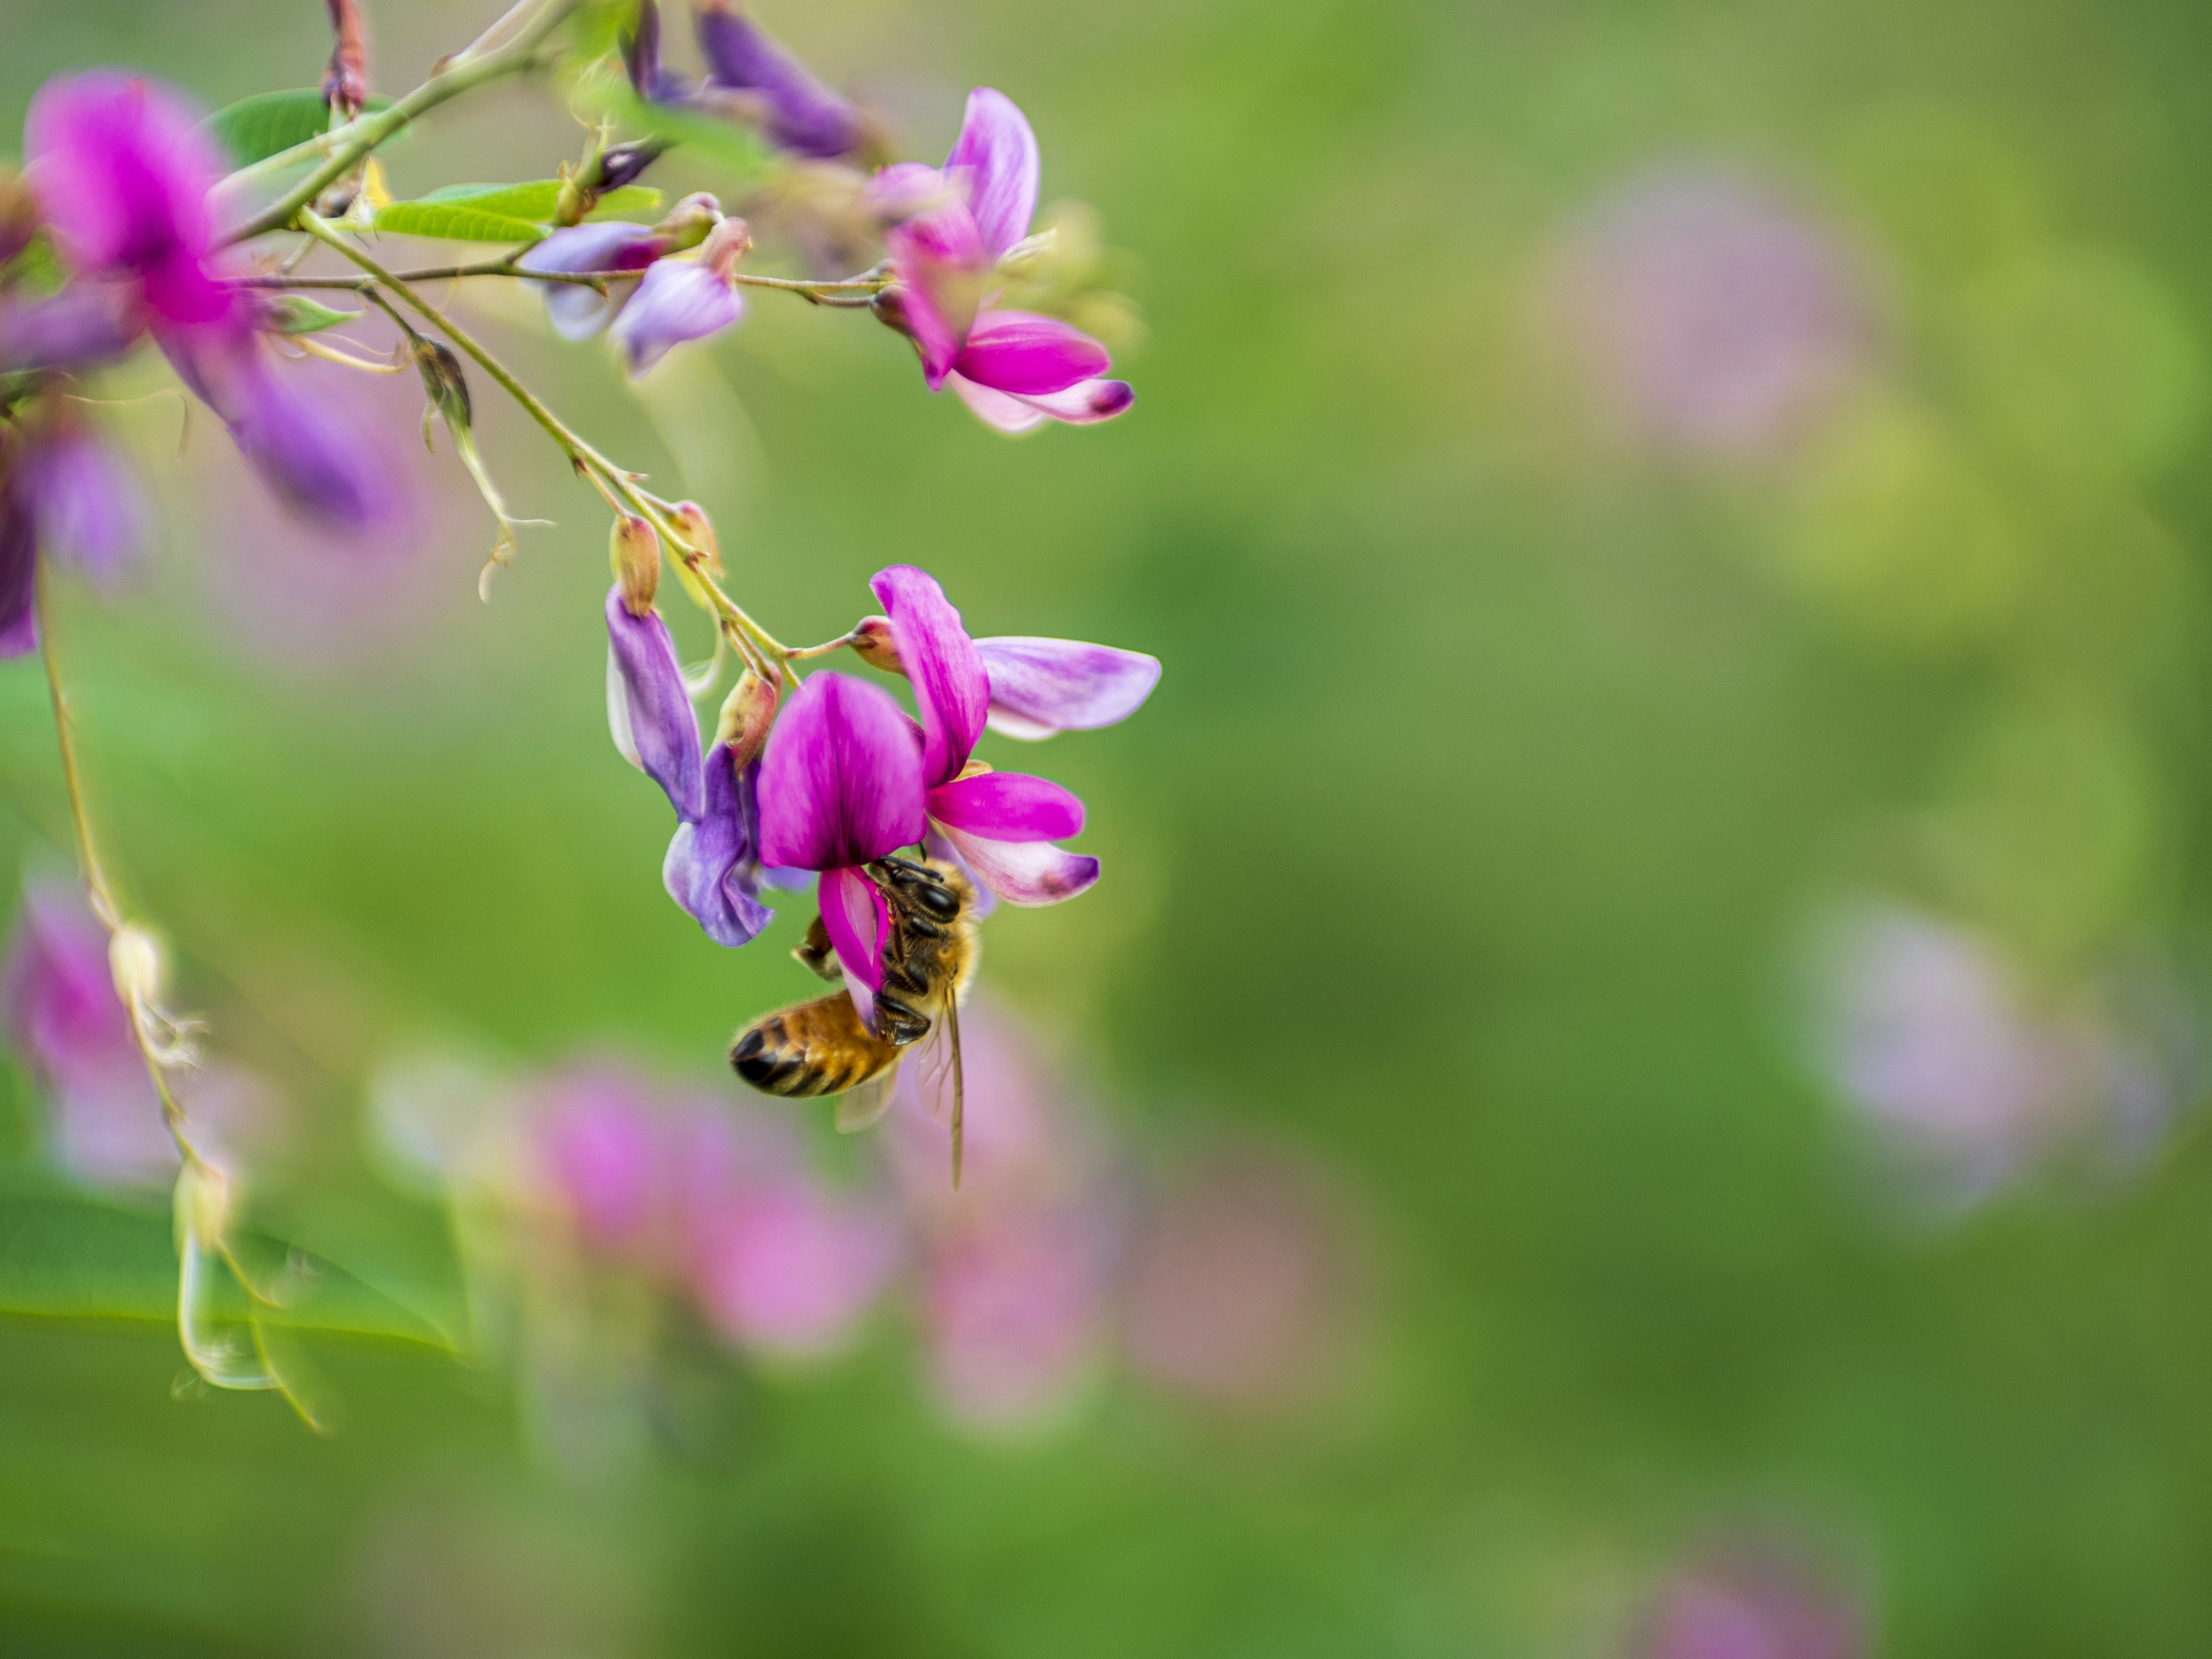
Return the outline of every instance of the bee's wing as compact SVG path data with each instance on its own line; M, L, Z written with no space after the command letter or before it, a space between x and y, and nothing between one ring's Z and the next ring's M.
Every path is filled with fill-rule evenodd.
M896 1060L881 1072L836 1097L834 1124L839 1133L855 1133L868 1128L882 1118L892 1102L900 1066Z
M922 1100L933 1117L945 1118L949 1108L953 1187L958 1187L962 1166L963 1145L964 1085L957 998L947 994L938 1007L930 1036L924 1041L919 1079Z

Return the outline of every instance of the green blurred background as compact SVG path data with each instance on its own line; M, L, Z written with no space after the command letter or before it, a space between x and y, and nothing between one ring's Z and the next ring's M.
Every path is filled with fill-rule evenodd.
M1048 771L1085 797L1105 880L1079 902L991 921L985 984L1072 1054L1131 1158L1166 1166L1224 1139L1310 1161L1341 1205L1358 1288L1326 1390L1267 1413L1182 1401L1109 1367L1063 1421L1011 1438L966 1434L931 1408L896 1317L846 1359L799 1377L717 1362L691 1378L714 1432L586 1478L536 1451L502 1374L404 1349L330 1345L344 1426L318 1438L273 1397L181 1392L175 1336L157 1325L0 1322L0 1648L29 1654L1593 1655L1620 1653L1668 1565L1715 1536L1786 1534L1866 1609L1866 1650L1905 1657L2212 1651L2212 1161L2182 1065L2132 1158L2040 1157L1967 1199L1916 1200L1806 1042L1798 1007L1808 927L1868 891L1987 940L2042 1006L2149 952L2187 1010L2204 923L2204 622L2212 13L2170 3L1481 4L760 4L758 18L937 157L972 83L1006 89L1039 129L1046 194L1094 204L1144 321L1119 356L1139 401L1123 421L1009 443L922 388L908 351L866 318L757 301L745 325L632 395L601 350L558 349L524 303L471 311L590 437L708 506L741 599L787 639L829 638L866 608L866 575L895 560L936 573L976 631L1094 638L1157 653L1166 677L1127 725L989 758ZM525 1066L610 1048L710 1089L737 1021L799 988L783 955L803 902L757 951L719 951L659 892L665 805L611 752L603 717L603 516L521 420L479 387L480 433L516 512L553 519L477 603L483 514L447 465L404 546L333 552L282 528L202 416L179 461L173 398L111 411L160 489L164 543L149 579L111 605L70 589L63 622L93 785L123 885L175 944L185 1001L296 1109L255 1218L395 1286L450 1273L441 1218L376 1175L359 1127L366 1081L395 1053L456 1046ZM328 43L310 0L8 5L0 131L50 73L122 63L173 77L208 105L315 79ZM515 87L446 110L388 160L395 190L545 174L576 145L557 106ZM52 860L59 797L37 668L0 672L9 856ZM471 31L469 8L372 0L377 85L397 91ZM1783 364L1622 366L1635 317L1715 314L1713 349ZM1742 418L1690 415L1706 371L1749 376ZM378 384L394 442L411 443L416 392ZM16 1078L10 1144L32 1157L38 1104ZM714 188L714 167L677 155L654 183ZM125 398L165 383L151 356L112 379ZM1759 225L1788 244L1770 295Z

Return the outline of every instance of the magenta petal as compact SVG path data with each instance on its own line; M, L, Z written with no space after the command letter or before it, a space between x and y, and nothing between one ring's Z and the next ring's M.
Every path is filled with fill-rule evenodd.
M818 912L845 975L845 981L862 1020L873 1029L873 994L882 983L881 953L891 927L888 905L878 886L860 870L848 868L823 872L817 887Z
M1035 740L1061 730L1095 729L1118 723L1140 707L1160 678L1161 665L1151 655L1086 642L1021 636L1000 636L975 641L990 680L990 726L1006 735Z
M35 192L68 257L81 270L129 270L149 280L149 299L165 319L181 323L208 321L209 283L198 269L212 240L206 193L226 168L193 110L171 91L141 78L103 70L50 81L34 95L26 120L25 153Z
M700 740L696 717L672 639L665 623L655 611L641 617L629 613L618 584L610 589L605 606L610 641L607 686L610 732L618 752L661 786L681 819L697 821L705 811Z
M871 587L890 618L900 662L915 687L924 735L922 765L924 783L933 787L956 776L967 762L985 726L990 685L981 657L936 580L913 566L890 566L872 578Z
M743 314L743 301L734 287L700 262L665 258L651 265L638 289L613 325L611 335L623 354L630 377L635 379L653 366L675 345L702 338L737 322Z
M848 676L823 672L809 677L791 697L772 730L760 780L763 862L769 866L794 866L820 871L859 866L921 839L926 829L921 750L911 722L888 693Z
M1081 800L1062 787L1044 779L1021 774L988 772L932 788L927 798L929 817L943 829L961 830L993 841L1023 842L1061 840L1080 834L1085 816Z
M1039 187L1040 163L1037 143L1028 121L1011 99L990 88L977 88L969 95L963 126L945 164L946 173L965 179L972 214L989 258L994 262L1029 234Z
M939 389L963 344L981 300L984 276L992 262L969 209L952 193L952 185L934 170L908 162L884 169L869 185L870 200L880 215L897 220L885 234L886 247L899 273L904 325L921 350L927 381L932 390Z
M994 310L978 316L954 365L955 372L980 385L1019 397L1030 398L1062 392L1081 381L1097 378L1110 366L1110 356L1097 340L1061 319L1018 311Z
M1067 852L1047 842L1010 842L990 840L948 826L940 826L945 837L975 878L1000 899L1018 906L1034 907L1058 902L1085 890L1097 880L1100 866L1097 858Z
M981 422L1012 436L1027 433L1043 424L1048 416L1031 402L973 382L955 372L947 375L945 383Z

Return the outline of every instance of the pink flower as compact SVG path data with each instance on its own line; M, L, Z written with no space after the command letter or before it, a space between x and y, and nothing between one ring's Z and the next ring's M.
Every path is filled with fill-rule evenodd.
M1861 1659L1869 1652L1863 1613L1838 1588L1795 1559L1768 1547L1738 1547L1683 1569L1666 1585L1631 1651L1635 1659Z
M691 1239L693 1281L704 1310L720 1330L746 1347L789 1357L816 1357L842 1346L883 1290L899 1258L897 1235L884 1215L866 1198L831 1193L801 1170L732 1192L707 1209L694 1224Z
M1053 843L1081 833L1085 817L1081 801L1059 785L1028 775L969 770L970 757L991 712L992 681L983 655L933 578L911 566L894 566L877 574L871 586L890 619L892 641L901 668L913 682L923 732L921 768L926 812L933 829L992 894L1015 904L1042 905L1072 897L1096 882L1100 868L1095 857L1066 852Z
M610 1250L635 1249L647 1238L660 1195L660 1128L647 1086L630 1072L615 1066L599 1064L576 1067L550 1080L538 1097L532 1133L551 1189L562 1198L581 1237L590 1245Z
M192 110L174 94L147 80L101 70L49 81L32 100L24 140L28 172L46 216L74 269L88 274L124 276L131 279L156 325L191 326L216 323L235 313L237 297L204 269L214 240L206 194L224 172L221 158Z
M896 301L884 308L885 318L915 340L931 391L950 385L979 418L1005 432L1024 432L1049 419L1085 424L1110 418L1131 407L1134 395L1127 383L1103 379L1110 356L1097 340L1059 319L990 307L998 263L1030 233L1041 169L1035 135L1019 109L1000 92L981 87L970 93L961 131L942 170L909 162L886 168L871 183L871 195L879 214L891 222L885 242L901 277Z
M819 912L863 1018L872 1018L873 994L882 983L881 956L890 927L888 905L863 866L901 847L921 843L927 829L921 750L908 719L887 693L852 678L822 672L808 678L791 698L769 739L759 776L760 857L769 866L817 872Z
M1118 1239L1107 1150L1060 1073L1045 1064L1025 1033L998 1005L978 998L962 1013L967 1099L967 1169L957 1193L945 1182L949 1128L910 1073L902 1079L884 1140L894 1176L920 1239L921 1315L932 1387L949 1415L967 1425L1003 1430L1036 1425L1066 1404L1093 1370L1105 1346L1109 1282Z

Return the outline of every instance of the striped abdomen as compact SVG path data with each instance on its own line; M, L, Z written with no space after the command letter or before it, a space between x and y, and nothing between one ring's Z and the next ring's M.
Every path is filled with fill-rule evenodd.
M842 1093L879 1074L900 1059L900 1049L865 1028L847 992L840 989L817 1000L762 1017L738 1034L731 1051L731 1064L739 1077L756 1089L785 1097L810 1097Z

